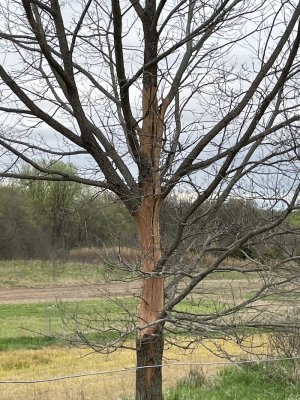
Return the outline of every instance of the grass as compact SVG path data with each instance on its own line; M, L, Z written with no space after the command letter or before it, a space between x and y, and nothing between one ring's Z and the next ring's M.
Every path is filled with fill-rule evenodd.
M293 307L299 306L299 297L297 293L289 292L287 293L275 293L261 298L260 301L272 302L278 305L295 306Z
M61 339L75 339L74 330L87 329L91 339L102 342L113 337L114 333L96 333L95 327L102 325L107 327L109 320L119 320L128 310L135 323L135 312L138 300L133 298L119 298L114 301L105 299L89 301L72 301L61 303L41 303L0 305L0 379L28 379L74 374L84 372L115 369L134 365L134 352L118 351L110 356L97 354L86 357L90 350L83 350L73 347L69 349L63 346ZM132 395L134 384L134 373L125 373L103 376L98 376L48 384L28 385L1 385L1 398L8 400L16 399L20 400L35 399L77 400L98 398L119 399L122 393L126 396ZM86 281L103 281L106 272L104 267L77 263L54 264L49 262L33 261L2 261L0 265L0 287L32 287L80 284ZM180 352L176 346L165 351L166 360L210 361L218 359L208 351L209 343L205 342L205 347L195 345L194 352ZM176 307L178 312L188 312L198 314L206 314L220 310L227 306L221 303L207 300L197 301L198 296L193 296L194 301L182 303ZM164 368L166 396L172 396L175 390L181 390L183 376L188 373L189 367L181 366ZM92 322L88 328L82 328L80 324L87 315L99 320ZM200 399L198 386L198 395L190 393L189 397L170 397L165 400L186 399ZM239 354L240 349L234 349L234 344L228 342L221 344L230 352L234 351ZM206 367L206 373L215 373L216 367ZM175 385L179 379L181 384L175 389L166 389L171 385ZM185 341L189 338L178 337L178 341ZM228 397L214 397L219 400ZM217 278L226 279L222 274ZM212 386L206 386L206 390L210 390ZM231 399L241 399L242 395ZM267 399L266 396L256 399ZM209 398L214 399L213 395Z
M138 303L138 298L127 297L115 299L102 299L90 301L77 301L50 303L8 304L0 304L0 351L14 350L23 348L30 349L35 349L57 344L68 344L77 340L78 336L75 332L84 332L92 340L96 342L102 342L114 338L118 335L117 331L110 330L106 331L109 324L120 327L136 322L136 310ZM207 314L220 309L223 305L210 301L203 301L195 303L191 303L186 301L177 306L177 311L186 312L191 312L195 314Z
M93 332L90 335L93 340L103 340L111 338L111 334L93 333L96 328L101 328L101 324L105 325L110 320L117 320L123 315L128 312L134 314L137 304L137 299L127 298L123 298L118 302L105 299L101 299L96 301L84 301L57 303L41 303L0 305L0 351L13 350L23 348L32 349L61 343L65 340L75 340L74 331L84 330ZM91 322L87 328L88 323L85 319L90 317ZM83 327L79 326L82 321Z
M300 225L300 213L299 211L296 211L292 212L289 216L288 221L293 228L299 227Z
M135 361L133 352L127 351L119 351L110 356L93 353L87 350L51 347L40 350L23 350L0 353L0 380L28 380L76 374L87 372L118 369L122 366L133 366ZM102 398L108 400L117 398L115 393L120 394L129 390L133 387L134 381L134 373L123 373L110 375L96 376L44 383L20 385L8 384L1 384L1 391L0 398L4 400L41 400L39 399L48 400L83 400Z
M135 366L135 355L133 351L123 349L108 355L95 353L89 349L85 349L58 347L49 347L38 350L22 350L6 352L0 352L0 380L24 380L41 379L51 377L78 374L86 372L118 370ZM135 372L128 370L119 373L73 379L48 383L29 384L25 385L1 384L1 399L10 400L41 400L84 400L100 399L113 400L124 398L132 398L134 389ZM193 352L186 350L181 351L175 346L165 350L165 363L180 362L211 362L220 360L207 349L212 345L208 340L194 348ZM163 369L164 385L166 392L169 387L173 387L187 375L190 369L188 365L171 365ZM241 350L231 342L220 343L227 352L240 354ZM206 376L216 375L219 367L208 365L204 371Z
M70 254L70 259L76 260L71 262L34 260L0 260L0 288L27 287L47 287L65 285L77 285L89 282L97 283L101 282L108 277L108 271L110 279L124 278L125 272L118 269L117 264L115 270L112 263L109 264L109 271L104 262L99 260L93 263L87 258L88 263L79 261L85 259L82 255L92 252L91 248L87 253L87 249L79 249L77 250L72 250ZM221 280L226 279L236 280L245 279L245 274L238 272L217 272L209 275L209 279ZM122 250L121 257L125 260L132 258L137 258L136 249L122 248L120 249L114 248L107 251L114 251L115 257L118 257L117 250ZM225 260L221 265L225 266L228 265L242 268L248 264L246 261L230 258ZM211 255L204 257L202 261L204 266L208 266L215 261L215 257Z
M84 247L71 249L69 255L69 260L82 262L83 261L89 263L103 263L104 261L108 261L113 262L117 260L121 259L127 262L136 262L139 256L139 252L137 248L132 247L120 246L116 246L112 247L92 247Z
M186 378L182 380L173 388L166 392L165 400L236 400L240 399L247 400L293 400L300 399L299 391L300 386L293 383L290 378L288 365L279 363L275 364L265 364L246 366L242 368L235 367L223 369L218 377L211 380L206 380L202 373L193 372Z
M72 285L85 283L90 281L95 282L102 282L106 272L104 266L90 264L78 263L67 263L36 260L20 260L6 261L0 260L0 288L25 287L40 287L38 286L48 287L62 285Z
M225 280L233 280L231 281L239 280L243 280L247 279L247 280L255 278L258 276L257 273L245 273L234 271L223 272L219 272L215 271L208 276L208 279L212 280L216 280L220 281Z
M212 313L217 313L223 311L232 305L228 304L218 301L206 300L200 299L202 298L198 296L198 300L197 301L197 296L192 296L195 298L188 300L187 300L180 302L176 307L175 305L174 311L180 312L200 315L200 314L204 315Z
M115 336L116 332L99 333L95 328L108 327L111 319L114 323L123 319L125 325L130 317L134 324L138 298L103 299L88 301L69 301L62 303L0 304L0 379L9 379L29 379L41 377L65 375L86 371L114 369L134 365L134 352L117 352L109 357L95 354L90 357L85 357L90 350L80 350L73 347L69 349L62 345L76 344L76 331L84 330L92 341L102 343ZM16 399L20 400L35 399L77 400L98 398L115 399L123 393L132 395L134 383L134 372L115 375L99 376L58 383L21 386L1 386L1 394L5 400ZM87 281L102 282L106 274L105 267L78 263L54 264L50 262L34 261L0 261L0 287L31 287L81 284ZM177 312L188 312L198 314L207 314L224 308L224 304L207 300L198 301L200 296L196 295L188 301L183 302L176 307ZM208 350L195 344L195 352L179 352L178 348L166 349L166 360L212 360L217 359ZM166 385L173 385L187 373L189 367L167 367L164 375L169 378ZM87 327L83 318L91 316L91 321ZM171 341L188 340L182 336ZM110 359L116 362L110 364ZM226 346L233 345L226 342ZM89 364L88 359L94 361ZM125 312L127 317L123 318Z

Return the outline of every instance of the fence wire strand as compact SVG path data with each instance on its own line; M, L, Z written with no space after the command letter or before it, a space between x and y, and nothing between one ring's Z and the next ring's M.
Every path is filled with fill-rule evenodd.
M300 355L293 357L284 357L270 358L251 360L242 360L226 361L204 362L176 362L165 364L150 365L146 366L134 367L123 368L112 370L89 372L71 375L67 375L58 377L54 377L42 379L30 380L0 380L0 384L32 384L52 382L64 380L80 378L101 375L106 375L119 373L124 372L134 372L140 369L152 368L156 368L160 367L163 368L175 366L215 366L232 365L253 364L257 364L273 362L282 361L292 360L296 360L300 359Z

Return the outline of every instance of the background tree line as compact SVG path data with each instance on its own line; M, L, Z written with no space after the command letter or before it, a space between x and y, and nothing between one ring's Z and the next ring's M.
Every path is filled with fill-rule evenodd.
M136 241L135 230L127 210L112 197L106 194L100 193L73 182L47 182L40 180L34 181L23 181L19 183L3 183L0 187L0 257L8 259L16 258L51 258L59 256L66 257L70 248L86 246L115 246L121 243L127 246L132 246ZM71 170L75 167L68 165L63 165L64 170Z
M114 247L119 246L136 247L138 239L135 225L127 209L111 194L86 187L75 182L52 182L40 180L19 182L5 182L0 187L0 258L5 259L37 258L50 259L57 257L67 258L70 249L86 247ZM207 201L197 212L190 226L186 226L189 243L188 248L190 254L197 254L197 250L209 242L212 252L235 242L240 235L254 228L258 220L267 221L275 218L278 210L264 208L249 198L231 198L218 209L214 209L212 200ZM300 212L294 212L287 222L270 235L263 234L248 242L233 255L237 258L272 259L284 258L287 254L300 255L300 238L294 235L294 230L298 228L300 223ZM174 238L178 222L192 201L187 194L170 197L161 210L163 245L168 245ZM64 164L57 166L71 172L76 171L73 166Z

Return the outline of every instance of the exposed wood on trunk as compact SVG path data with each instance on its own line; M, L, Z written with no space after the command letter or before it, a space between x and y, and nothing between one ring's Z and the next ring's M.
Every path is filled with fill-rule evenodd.
M138 312L139 318L139 334L137 338L137 366L147 368L138 368L136 378L136 400L162 400L162 371L161 366L164 346L163 333L163 325L155 322L160 319L164 304L164 279L158 275L158 266L162 256L161 251L160 222L161 194L161 186L159 170L160 160L164 130L164 115L166 106L159 108L157 98L157 63L144 72L143 79L143 100L142 104L143 114L142 127L139 132L140 156L139 186L142 200L136 218L138 228L141 254L141 271L144 275L141 290L141 300ZM157 32L148 25L144 25L145 41L145 61L157 56ZM145 8L148 14L154 16L155 2L147 1Z
M139 210L137 221L139 232L139 237L141 249L141 270L145 275L145 276L142 282L141 297L141 303L139 308L140 330L141 328L140 335L142 336L152 334L156 329L154 325L143 328L152 323L160 317L160 313L163 307L164 291L164 280L160 277L151 277L151 274L158 272L156 271L157 265L161 258L160 230L159 229L159 217L160 207L157 199L153 196L145 198Z
M159 182L152 177L157 174L152 174L149 185L145 185L143 189L145 194L137 215L136 220L138 227L141 255L141 272L146 275L142 278L141 296L141 300L138 312L139 318L139 333L137 339L137 367L146 367L137 370L136 379L136 400L162 400L162 374L161 367L163 352L163 325L155 322L159 320L164 304L164 279L157 275L157 267L161 258L160 217L160 212L161 200L159 196L160 192ZM153 150L149 144L148 151Z

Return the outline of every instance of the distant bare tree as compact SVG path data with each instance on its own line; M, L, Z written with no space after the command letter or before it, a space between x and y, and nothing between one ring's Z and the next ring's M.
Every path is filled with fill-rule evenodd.
M51 235L51 243L54 249L57 248L69 248L72 242L72 234L71 230L74 229L74 223L72 226L72 219L76 219L76 214L75 207L76 201L80 197L82 186L76 183L70 182L50 182L32 179L24 182L26 190L29 196L35 203L35 208L44 216L45 221L48 225L48 229ZM58 162L53 165L53 168L61 172L63 171L71 173L75 171L73 166ZM26 169L22 172L34 175L39 175L39 172L32 168Z
M274 275L266 281L268 269L263 263L243 269L244 273L254 268L262 274L262 287L249 297L237 300L236 304L207 315L179 311L176 307L190 295L205 279L219 270L234 271L234 266L221 267L221 263L242 247L247 258L247 244L255 238L276 235L275 229L299 206L299 56L300 32L299 27L300 5L299 1L189 0L174 1L106 0L69 1L49 0L2 0L1 5L0 27L1 153L1 177L6 178L33 179L77 182L113 191L126 206L139 229L141 297L138 315L136 350L138 367L149 366L137 370L136 400L159 400L163 398L160 366L163 355L165 329L195 333L218 332L232 317L274 288L294 283L297 275L292 271L281 273L283 265L299 262L299 256L291 255L274 267ZM227 243L220 240L226 232L213 229L214 214L229 197L250 198L262 207L277 211L264 218L257 217L255 223L245 231L240 231ZM165 200L180 189L192 199L185 210L177 215L177 228L169 245L162 250L160 228L160 211ZM54 159L77 162L78 173L59 171L51 166ZM205 240L198 242L197 258L188 256L194 238L205 232ZM39 171L39 175L22 173L18 161L24 162ZM251 315L252 321L240 318L240 326L259 327L261 323ZM205 227L210 219L211 227L203 232L192 223L202 221ZM217 256L209 264L201 262L212 252ZM49 160L49 164L39 163L40 159Z

